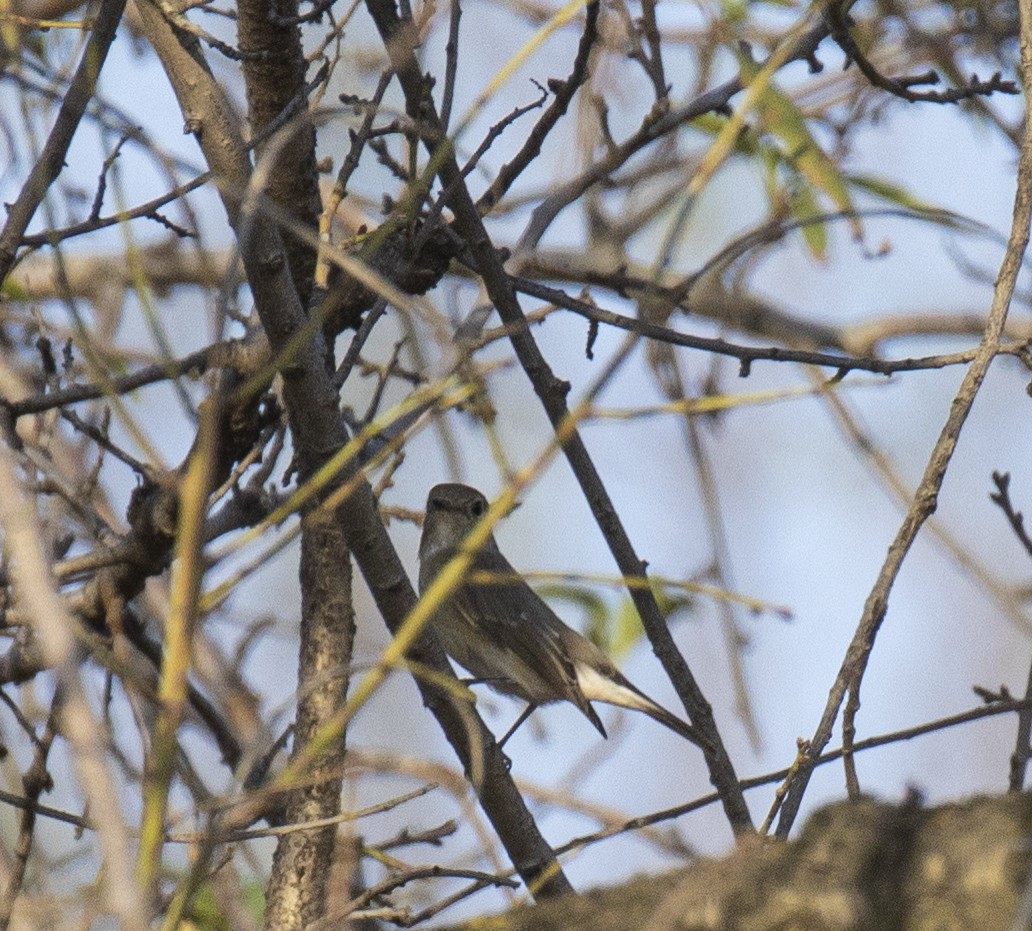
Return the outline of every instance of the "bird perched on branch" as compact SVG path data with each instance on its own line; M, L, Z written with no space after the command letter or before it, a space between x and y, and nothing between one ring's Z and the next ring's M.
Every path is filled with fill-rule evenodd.
M469 573L488 573L495 579L480 583L467 578L436 612L430 625L446 652L475 677L500 692L523 699L528 706L498 744L503 745L539 705L568 700L582 711L604 738L608 735L591 702L598 701L643 712L679 735L705 748L709 746L698 730L653 701L627 679L600 648L565 624L516 572L502 554L492 534L474 557ZM424 593L445 565L459 552L462 542L488 509L488 501L477 489L461 484L448 483L435 486L429 493L419 551L419 592Z

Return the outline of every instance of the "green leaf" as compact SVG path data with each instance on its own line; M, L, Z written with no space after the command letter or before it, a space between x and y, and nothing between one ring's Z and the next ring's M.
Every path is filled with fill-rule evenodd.
M587 628L584 635L614 658L618 659L630 652L642 637L643 629L639 615L630 597L623 598L614 614L607 601L591 588L573 584L553 584L536 587L538 592L544 598L565 601L582 608L587 616ZM670 595L658 582L649 581L662 613L668 620L678 613L694 607L694 599L682 594Z
M812 188L801 184L792 188L790 196L790 204L792 215L802 222L801 232L810 251L816 260L825 261L827 257L828 237L826 224L822 222L805 222L820 216L821 212Z
M25 302L28 298L28 293L21 285L16 282L10 277L0 285L0 296L14 302Z
M709 113L691 120L690 128L700 131L708 136L717 137L723 129L727 122L727 117L713 113ZM735 151L742 154L755 155L761 148L754 133L744 132L738 135L734 145Z
M642 637L644 630L637 608L629 596L623 599L619 610L613 621L609 644L609 654L615 658L621 658L630 652L637 644ZM678 613L692 609L695 601L686 595L670 595L659 584L652 582L651 587L663 616L669 621Z
M816 189L823 193L839 211L847 213L855 211L847 180L836 164L820 147L810 131L805 118L794 102L771 82L761 93L756 108L763 130L778 139L782 146L784 159ZM747 79L758 73L759 67L746 55L741 55L742 75ZM862 228L857 218L851 218L850 223L854 236L858 239L862 238Z
M210 883L205 883L198 891L193 901L190 916L190 924L201 931L232 931L229 921L215 900ZM261 925L264 912L264 886L257 882L249 882L242 885L244 904L254 917L257 923Z
M551 584L536 587L539 595L547 600L555 599L571 603L582 609L587 617L587 627L585 635L604 650L608 650L609 632L609 605L595 590L580 585L568 584Z
M930 211L939 209L930 203L922 200L902 186L887 179L871 175L857 174L850 174L848 180L851 185L879 199L903 208L921 211Z
M989 228L979 222L921 199L899 184L877 176L860 174L851 174L846 177L850 185L878 199L894 206L924 214L929 221L950 229L972 233L992 232Z

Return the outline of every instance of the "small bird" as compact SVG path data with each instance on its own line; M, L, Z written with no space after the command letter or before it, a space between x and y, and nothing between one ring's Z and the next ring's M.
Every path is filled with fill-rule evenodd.
M431 626L446 652L474 676L499 692L523 699L528 706L498 744L502 746L539 705L568 700L578 707L605 739L606 731L590 701L599 701L645 713L683 737L705 748L709 744L696 729L660 706L626 679L601 649L565 624L518 574L499 550L493 534L474 557L470 573L480 571L499 576L499 580L486 583L463 582L434 615ZM465 537L488 509L487 499L476 489L462 484L449 483L436 485L429 493L419 551L419 592L424 593L442 568L456 555Z

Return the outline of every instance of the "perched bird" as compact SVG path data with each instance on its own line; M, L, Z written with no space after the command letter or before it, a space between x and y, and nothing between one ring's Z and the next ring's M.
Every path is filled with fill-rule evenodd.
M604 737L608 735L590 702L598 701L643 712L696 745L708 746L699 732L645 695L625 677L601 649L565 624L515 571L499 550L493 534L474 557L470 572L487 572L504 578L486 583L464 582L436 612L430 625L445 650L476 678L500 692L523 699L529 705L499 743L503 744L539 705L568 700L578 707ZM476 489L460 484L437 484L429 493L419 551L419 588L423 594L440 571L459 550L463 540L488 509L488 500Z

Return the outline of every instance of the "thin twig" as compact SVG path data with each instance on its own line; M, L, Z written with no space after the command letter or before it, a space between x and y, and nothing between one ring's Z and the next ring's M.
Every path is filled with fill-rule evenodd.
M56 673L64 697L61 728L70 745L79 782L98 826L105 862L105 888L108 905L129 931L141 931L148 926L144 901L138 896L130 863L128 837L116 790L116 783L105 759L106 739L91 707L80 674L75 633L76 625L55 588L33 508L20 487L13 456L6 446L0 445L0 521L6 530L5 541L15 593L37 633L44 654Z
M644 564L635 551L591 457L573 422L565 400L568 386L556 378L529 331L513 285L486 230L480 212L464 182L453 151L443 153L440 174L446 186L458 181L450 200L457 232L468 243L483 283L503 322L510 327L510 341L558 436L562 434L563 450L622 574L644 577ZM752 833L752 818L740 790L734 768L717 730L711 707L671 635L651 589L629 589L654 650L671 679L693 724L702 732L710 748L705 755L712 780L721 793L725 811L735 833ZM368 5L383 39L411 110L422 114L421 133L426 129L424 144L434 154L441 129L436 112L411 45L404 40L393 4L387 0L369 0ZM588 7L588 16L597 13L595 2Z
M776 834L786 838L798 813L813 767L813 762L827 745L847 690L850 694L843 721L843 741L847 756L852 747L855 716L859 708L860 687L877 634L885 618L891 589L914 540L936 507L938 495L962 429L990 365L1000 350L1001 338L1016 280L1020 272L1029 236L1029 224L1032 217L1032 6L1026 1L1021 4L1022 81L1026 89L1026 119L1019 163L1012 227L993 298L983 339L956 395L909 510L893 542L864 607L863 613L830 693L826 707L808 749L808 759L793 782L780 817ZM855 772L850 778L855 785Z
M1009 495L1010 477L1009 473L1001 473L993 471L992 476L993 481L997 488L996 492L990 494L990 499L1001 508L1016 536L1028 554L1032 557L1032 539L1029 535L1024 525L1023 514L1014 507Z
M449 25L448 38L445 49L446 59L444 88L442 96L441 112L440 117L443 130L447 133L453 104L458 66L458 58L460 23L462 13L460 0L450 0Z
M977 349L938 355L890 360L779 347L755 347L738 344L719 338L703 337L684 333L635 317L627 317L573 297L558 289L518 276L510 276L516 290L555 304L591 320L639 334L651 339L738 359L740 363L739 373L743 378L750 374L752 364L757 361L795 362L835 369L841 376L853 371L867 371L885 375L901 372L938 369L972 362L978 354ZM1016 344L1012 347L1001 346L999 352L1019 351L1025 344Z
M850 752L856 753L905 741L985 718L1018 712L1030 707L1029 702L1012 700L996 702L923 724L858 741L853 746ZM556 847L557 854L563 855L618 835L677 818L720 802L722 797L716 791L682 805L630 819L620 825L605 828L593 833L574 838ZM783 782L793 772L793 767L785 768L741 780L741 788L746 791ZM806 765L812 768L841 760L847 751L841 747L814 757L809 755Z
M297 832L319 830L344 823L349 823L373 815L393 810L410 801L424 796L438 787L431 783L397 797L358 810L343 812L339 814L298 823L291 823L272 826L267 828L231 831L221 834L218 839L220 843L230 843L267 837L280 837ZM190 832L186 833L170 833L165 837L171 843L198 844L204 839L206 832Z
M8 869L8 881L0 902L0 931L8 931L16 901L21 892L33 844L37 812L34 806L43 792L52 788L52 781L47 769L47 760L57 729L57 722L61 702L59 693L54 698L43 733L38 737L32 732L36 749L34 753L32 762L21 779L26 799L30 804L23 808L18 837L13 849L14 862Z
M1032 757L1032 663L1030 668L1026 684L1024 707L1019 711L1015 750L1011 757L1008 791L1013 792L1022 792L1024 788L1025 778L1030 757Z
M334 915L334 921L346 917L377 898L404 886L411 882L422 879L457 878L466 878L492 885L518 888L518 881L505 877L474 870L448 868L435 866L419 867L389 876L372 886L348 904L341 915Z
M1032 707L1026 707L1019 715L1015 749L1011 757L1008 789L1011 793L1023 791L1028 764L1032 754ZM1010 474L993 471L992 478L998 490L989 496L1002 510L1017 537L1028 553L1032 556L1032 542L1024 525L1022 513L1015 508L1010 497ZM1030 664L1025 693L1025 701L1032 699L1032 664Z
M564 81L550 81L549 87L555 95L553 101L531 131L517 155L500 169L493 183L477 201L477 209L484 214L489 213L526 169L538 156L546 139L566 112L575 94L588 78L588 63L598 38L598 22L601 4L598 0L589 0L586 10L585 24L571 72Z
M216 344L177 360L170 360L146 367L128 375L111 379L110 383L78 385L41 395L37 395L13 402L0 401L14 419L25 415L40 413L84 401L97 399L111 395L121 395L158 382L179 378L190 373L200 374L207 370L212 354L228 344Z
M13 265L27 228L41 202L64 166L67 153L77 128L93 96L97 81L124 11L126 0L106 0L101 5L74 77L63 100L54 126L41 154L14 204L9 206L6 225L0 235L0 282L5 281Z
M1020 92L1015 82L1002 80L1001 74L997 72L987 81L981 81L973 74L968 85L944 90L912 91L911 87L938 83L940 77L934 70L918 75L896 78L889 78L882 75L861 50L849 30L848 16L834 4L829 4L826 18L831 28L831 36L847 57L847 63L855 63L863 75L876 87L909 102L927 102L943 104L955 104L976 96L990 96L996 93L1016 95Z

